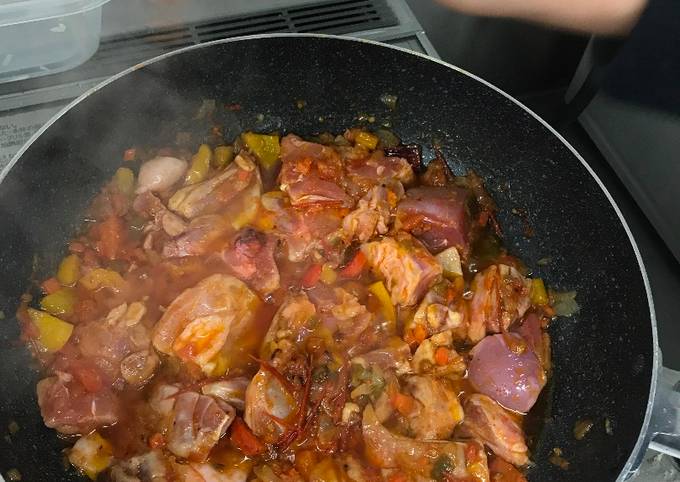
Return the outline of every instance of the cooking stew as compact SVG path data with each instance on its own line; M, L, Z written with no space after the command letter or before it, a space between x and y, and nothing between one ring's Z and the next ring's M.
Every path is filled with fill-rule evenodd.
M528 277L528 269L502 246L495 204L474 172L454 177L440 154L424 166L419 145L404 145L390 132L349 129L341 135L322 134L306 140L294 135L242 133L232 145L199 145L193 153L177 148L124 151L122 165L89 206L82 227L53 276L40 284L41 296L25 295L19 313L24 338L45 372L36 389L44 422L74 444L67 451L68 461L91 479L117 481L400 481L423 480L454 481L524 480L522 470L530 461L523 421L536 402L550 372L550 343L545 328L555 313L542 279Z

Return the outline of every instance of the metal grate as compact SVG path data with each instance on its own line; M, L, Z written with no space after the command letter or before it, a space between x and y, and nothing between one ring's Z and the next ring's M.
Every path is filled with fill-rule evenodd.
M145 31L102 39L99 49L91 59L79 67L63 73L0 85L0 96L16 92L39 89L61 84L70 84L109 76L137 63L169 51L222 38L268 33L284 32L301 33L314 32L334 34L348 34L361 31L398 25L398 20L387 4L387 0L341 0L308 5L301 7L279 9L250 15L213 19L209 21L184 25L180 27Z

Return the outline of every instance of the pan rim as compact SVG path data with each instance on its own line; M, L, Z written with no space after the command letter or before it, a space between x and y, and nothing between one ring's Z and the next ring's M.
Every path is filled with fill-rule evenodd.
M616 481L624 481L631 471L635 469L640 451L646 448L652 434L648 434L655 399L658 375L661 365L661 356L654 305L648 275L637 244L630 228L615 200L596 173L574 147L558 132L537 114L518 100L498 87L482 78L461 68L437 58L401 47L377 41L353 37L314 33L271 33L236 37L216 40L186 47L165 53L134 65L108 78L88 90L66 105L33 134L0 172L0 183L2 183L7 175L25 152L46 130L72 108L104 87L130 73L167 58L193 50L226 43L269 38L318 38L363 43L391 49L434 62L467 76L505 97L530 115L567 147L570 152L577 158L603 192L616 213L627 235L636 257L643 280L648 302L652 332L653 349L652 372L650 383L648 400L644 418L637 440Z

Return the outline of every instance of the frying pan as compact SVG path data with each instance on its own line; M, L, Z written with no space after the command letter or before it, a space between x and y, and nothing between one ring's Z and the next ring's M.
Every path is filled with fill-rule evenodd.
M637 247L616 205L585 161L551 128L521 104L488 83L448 64L382 44L321 35L274 35L225 40L186 49L159 57L110 79L72 103L35 135L3 173L0 188L0 306L6 317L0 324L0 432L0 471L17 468L25 481L79 481L76 471L64 467L62 449L67 445L41 423L34 387L40 375L18 339L18 325L13 317L19 296L28 288L31 277L39 279L55 268L89 201L120 164L122 150L132 146L161 146L175 143L177 131L187 132L195 144L205 132L204 121L195 115L203 99L214 99L217 106L231 105L232 109L217 109L227 140L243 130L293 132L308 136L322 131L339 132L352 125L388 125L402 140L440 148L455 174L475 169L499 205L506 246L555 290L576 290L580 311L573 317L557 319L550 327L554 365L551 381L544 391L530 423L533 466L527 472L530 481L610 481L625 478L646 446L660 360L651 295ZM595 424L581 441L572 434L576 421L588 419ZM561 468L549 461L554 448L560 448L569 468ZM396 107L384 103L384 93L397 97ZM526 222L533 228L534 236L526 237Z

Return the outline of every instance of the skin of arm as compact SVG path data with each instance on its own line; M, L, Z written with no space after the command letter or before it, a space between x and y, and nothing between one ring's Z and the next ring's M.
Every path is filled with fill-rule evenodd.
M648 0L573 0L569 1L561 0L436 0L441 4L464 13L472 15L515 18L549 25L554 27L605 36L625 36L633 28L647 4Z

